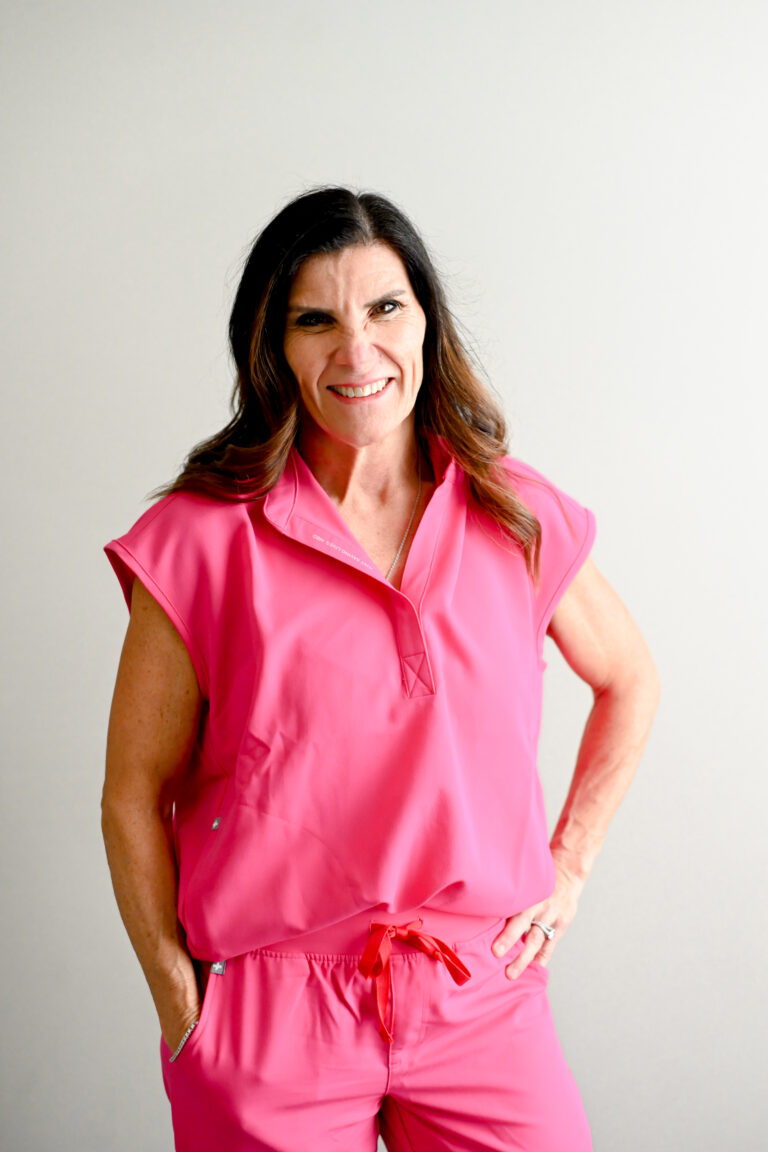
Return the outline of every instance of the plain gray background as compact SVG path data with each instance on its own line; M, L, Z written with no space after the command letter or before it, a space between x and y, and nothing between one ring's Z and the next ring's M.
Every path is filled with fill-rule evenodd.
M114 905L98 827L105 727L127 612L100 547L135 521L148 490L172 476L191 444L225 423L231 378L224 331L241 261L254 234L289 197L318 182L346 183L387 193L410 213L432 247L453 304L510 416L512 450L595 511L599 529L593 557L639 620L662 673L663 701L646 757L552 967L551 995L565 1051L584 1094L598 1152L753 1150L766 1147L764 966L766 610L765 473L768 158L768 8L759 0L570 0L523 2L264 3L259 0L8 3L2 3L3 351L3 865L2 1148L15 1152L164 1152L172 1147L152 1006ZM563 798L590 697L551 647L540 761L552 820Z

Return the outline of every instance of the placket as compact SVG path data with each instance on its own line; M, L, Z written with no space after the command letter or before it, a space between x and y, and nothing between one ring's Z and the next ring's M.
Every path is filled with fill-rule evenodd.
M456 579L463 544L466 503L463 479L452 460L448 465L441 483L436 487L419 524L406 560L401 589L394 588L367 555L300 455L294 450L290 455L284 474L264 500L264 513L268 521L283 534L348 566L384 586L388 594L391 619L399 655L404 693L409 698L434 695L436 684L423 626L426 596L449 600Z
M438 690L424 628L428 607L434 610L442 604L449 604L457 575L464 538L465 506L462 492L456 490L455 466L451 465L442 483L436 488L420 522L407 557L400 590L390 587L390 600L393 626L399 649L402 678L405 695L412 698L432 695Z

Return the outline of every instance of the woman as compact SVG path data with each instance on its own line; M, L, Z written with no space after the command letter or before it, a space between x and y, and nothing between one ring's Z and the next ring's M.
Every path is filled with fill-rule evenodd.
M330 188L309 192L282 209L253 245L234 303L229 332L238 375L235 417L223 431L193 451L179 479L127 534L106 547L131 609L110 721L102 822L118 905L150 986L162 1031L163 1072L181 1152L374 1148L380 1131L390 1150L521 1149L579 1152L592 1146L581 1102L558 1045L546 1000L546 966L569 924L609 823L635 771L657 702L658 679L646 646L622 604L590 560L593 515L529 467L505 455L503 417L470 369L424 246L405 216L383 197ZM549 845L536 762L545 633L595 693L568 798Z

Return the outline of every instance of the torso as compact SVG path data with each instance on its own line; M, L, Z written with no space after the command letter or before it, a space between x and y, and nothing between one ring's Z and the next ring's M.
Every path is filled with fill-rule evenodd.
M490 524L470 507L467 479L436 440L437 488L423 480L417 533L412 530L403 595L370 575L371 564L390 565L414 504L415 486L367 512L381 529L390 509L389 539L371 533L364 517L345 524L298 454L265 499L237 505L182 491L155 505L109 552L127 592L135 575L149 574L161 606L186 642L203 695L211 702L195 757L176 794L175 824L180 876L179 909L193 952L210 960L232 956L374 909L393 913L424 906L492 918L537 903L554 885L544 806L536 770L543 667L540 633L550 604L593 539L586 512L515 461L516 488L543 525L542 581L535 595L521 549L500 546ZM354 547L349 530L357 532L371 559ZM393 581L396 586L408 551L406 545Z

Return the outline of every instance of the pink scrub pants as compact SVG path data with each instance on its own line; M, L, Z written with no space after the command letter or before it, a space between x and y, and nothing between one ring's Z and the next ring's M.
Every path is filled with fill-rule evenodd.
M177 1152L374 1152L379 1133L390 1152L589 1152L592 1142L580 1098L556 1037L546 993L547 971L534 963L514 982L504 972L515 951L497 959L490 945L504 924L418 910L389 924L372 915L215 964L207 981L199 1024L174 1062L162 1044L163 1079L171 1103Z

